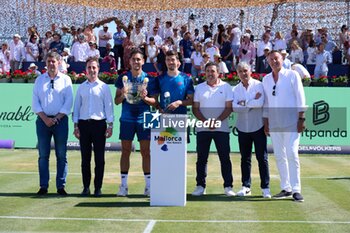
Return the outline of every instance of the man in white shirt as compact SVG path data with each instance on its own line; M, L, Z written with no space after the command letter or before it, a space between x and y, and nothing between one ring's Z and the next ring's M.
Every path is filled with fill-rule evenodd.
M271 198L269 186L269 180L270 182L267 148L267 141L265 133L264 133L262 109L264 102L264 92L262 83L255 79L251 78L251 69L249 63L242 62L237 65L237 72L241 82L233 88L233 109L237 114L236 126L238 133L238 139L241 156L242 189L236 194L239 196L246 196L251 195L251 168L252 146L254 142L255 152L259 167L260 181L260 185L262 192L263 198Z
M298 151L300 137L300 133L305 129L305 118L304 111L306 110L304 90L300 76L296 71L284 69L282 65L283 63L283 57L279 51L272 51L268 57L268 62L273 72L264 77L263 84L265 97L263 117L264 115L264 128L265 134L270 136L271 138L277 166L280 176L280 184L282 191L274 196L274 198L284 198L292 196L294 200L300 202L304 200L301 194L300 167Z
M112 96L108 85L98 79L99 67L99 63L97 58L93 57L88 59L86 65L87 80L80 85L77 91L74 104L73 118L74 126L74 136L79 139L82 160L81 164L82 172L82 176L84 188L81 194L84 196L90 195L91 165L92 144L94 149L95 171L95 177L94 184L95 188L94 193L94 197L100 197L104 173L105 157L105 147L106 139L112 136L113 123L114 119Z
M230 37L231 45L234 57L238 57L239 53L240 42L241 40L242 33L237 24L235 23L233 23Z
M198 120L203 122L210 121L221 124L220 126L212 125L207 128L196 128L197 134L197 158L196 169L197 173L196 180L197 186L192 195L195 196L200 196L205 194L207 172L207 165L211 141L214 140L220 161L221 167L221 172L224 182L223 186L225 195L228 196L234 196L235 194L232 189L233 185L232 167L230 157L230 152L229 135L230 131L229 127L228 118L232 111L232 91L230 85L223 81L219 77L219 68L217 64L210 61L205 67L206 77L206 81L198 85L195 90L193 108L193 114Z
M145 33L144 35L141 31L140 25L138 24L136 24L135 27L135 29L131 34L130 40L132 41L136 48L140 48L143 49L146 42L146 40Z
M71 49L71 54L74 59L75 62L86 62L86 61L88 57L89 48L89 44L85 41L85 37L84 34L80 34L78 37L78 41L74 43Z
M158 27L154 27L153 30L152 34L150 33L148 33L149 37L148 35L147 41L147 45L149 45L149 41L150 37L153 37L154 38L155 46L156 44L157 48L160 48L163 43L162 39L158 34L159 27L158 29Z
M59 72L60 55L55 52L49 52L46 59L47 73L43 74L36 78L33 90L32 105L33 112L38 115L36 122L36 131L38 140L39 160L38 159L40 182L40 188L36 195L46 195L48 191L50 177L49 166L49 160L51 148L51 140L53 136L57 163L56 183L57 193L62 196L67 196L65 189L67 170L67 156L68 124L68 116L71 112L73 100L73 92L72 83L70 77Z
M106 56L106 46L110 39L112 39L112 33L110 32L108 32L108 25L106 24L103 25L103 30L100 30L98 34L99 40L99 48L101 58Z
M22 61L24 57L25 57L23 52L24 48L24 44L23 43L20 39L21 39L20 35L16 34L13 36L13 40L9 43L10 53L10 62L11 72L15 72L14 71L19 69L21 61Z

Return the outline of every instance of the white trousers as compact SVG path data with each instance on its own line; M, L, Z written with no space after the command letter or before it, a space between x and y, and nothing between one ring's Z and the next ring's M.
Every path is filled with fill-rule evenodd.
M275 158L280 177L280 183L281 189L290 192L297 193L295 192L301 193L300 171L300 167L298 151L300 136L299 132L270 132L270 136L272 141Z

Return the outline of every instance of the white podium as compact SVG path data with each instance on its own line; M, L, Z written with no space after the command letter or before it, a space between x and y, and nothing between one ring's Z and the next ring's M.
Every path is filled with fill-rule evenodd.
M150 204L152 206L186 206L186 191L187 157L187 143L186 122L187 118L186 115L168 114L164 114L160 116L160 128L152 129L151 132L151 144L150 148L151 152L151 181Z

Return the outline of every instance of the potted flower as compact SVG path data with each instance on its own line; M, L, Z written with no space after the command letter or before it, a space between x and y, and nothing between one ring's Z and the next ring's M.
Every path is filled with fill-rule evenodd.
M4 73L0 73L0 83L9 83L10 81L10 72L2 72Z
M263 73L264 74L252 73L251 76L252 78L260 81L263 79L261 78L267 75Z
M343 87L347 86L348 82L348 77L344 75L342 76L337 76L339 77L333 76L332 79L333 86L342 87Z
M115 72L111 73L112 72L103 72L99 74L99 79L107 84L114 84L118 76L119 75Z
M233 86L237 85L240 81L240 80L236 72L231 72L233 73L225 74L225 75L222 79L222 80L227 82L228 83L232 86Z
M83 83L87 78L86 76L86 72L85 71L82 73L77 74L77 73L73 71L67 74L71 79L72 81L72 83L77 84Z
M11 76L12 83L25 83L27 80L27 73L22 71L23 70L15 70L11 75Z
M26 78L28 83L34 83L36 78L38 77L38 74L34 71L27 71L27 76Z
M321 76L317 79L313 78L312 81L312 86L328 86L328 77L326 76Z
M193 77L193 81L195 85L199 84L205 81L206 79L205 73L200 73L197 77Z
M311 77L306 75L303 77L302 78L302 82L303 86L310 86L311 82Z

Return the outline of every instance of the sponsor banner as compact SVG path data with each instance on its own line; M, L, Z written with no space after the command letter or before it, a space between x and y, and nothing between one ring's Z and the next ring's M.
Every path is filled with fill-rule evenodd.
M305 91L307 103L309 107L306 113L306 121L307 129L301 135L300 145L337 146L350 146L349 127L350 104L348 100L350 99L350 88L312 87L306 87ZM32 111L31 104L33 84L2 83L0 86L0 96L1 100L0 111L0 140L15 140L15 148L36 148L37 140L35 126L36 116ZM186 145L188 151L196 151L196 133L195 129L198 125L191 111L188 107L188 120L183 123L187 128L190 143ZM239 151L238 147L237 132L235 127L236 115L234 112L229 118L229 123L231 132L230 137L231 147L231 151L235 152ZM113 136L106 141L112 143L119 143L119 118L121 114L121 104L114 107L115 118ZM78 142L72 133L73 127L72 121L70 120L69 142ZM152 124L153 113L147 113L145 117L145 124ZM115 87L110 84L111 93L115 94ZM139 148L139 143L135 139L134 143L137 151ZM166 124L173 126L172 122L166 121ZM210 150L215 151L214 142ZM73 85L75 91L79 85Z
M302 154L350 154L350 146L343 146L329 145L331 146L323 145L300 145L299 148L299 153ZM268 145L267 149L268 153L273 153L273 149L272 145Z

